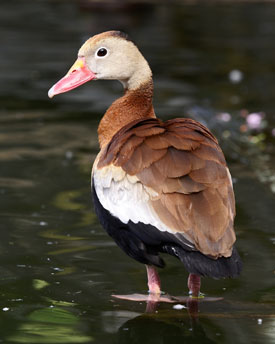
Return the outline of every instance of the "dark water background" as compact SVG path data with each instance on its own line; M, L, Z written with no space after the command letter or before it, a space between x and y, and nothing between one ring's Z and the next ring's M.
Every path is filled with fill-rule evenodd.
M7 343L194 343L275 343L275 222L274 218L275 166L274 152L275 118L275 3L248 4L189 4L173 1L162 4L148 1L144 3L103 1L9 0L1 3L0 12L0 247L0 342ZM145 271L144 267L125 256L105 234L98 223L93 211L90 196L90 168L98 150L96 131L98 121L110 103L121 94L121 86L115 82L101 82L91 83L53 100L47 99L47 89L65 74L75 59L78 48L89 36L110 29L122 29L131 35L149 61L154 73L156 113L162 118L188 116L204 122L217 136L224 151L232 173L237 202L236 232L238 237L237 246L244 263L243 274L236 280L221 280L203 279L202 291L208 296L222 296L224 301L201 304L198 321L192 322L186 309L176 311L171 304L160 304L157 313L144 314L146 304L121 301L110 298L112 293L124 294L147 291ZM173 258L166 257L167 267L160 272L164 290L173 295L187 295L186 279L187 275L182 265ZM262 119L256 129L250 129L247 116L250 112Z

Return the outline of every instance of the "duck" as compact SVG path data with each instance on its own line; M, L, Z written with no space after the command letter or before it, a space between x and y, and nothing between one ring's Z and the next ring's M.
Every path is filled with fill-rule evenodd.
M235 245L236 237L234 229L235 201L232 180L224 155L215 136L204 125L190 118L177 118L163 121L156 116L153 105L153 85L152 72L148 63L134 42L122 31L107 31L89 38L80 48L77 59L66 75L51 88L48 93L49 97L69 91L89 81L96 80L119 80L124 90L123 95L112 103L98 124L98 138L100 150L94 162L92 170L92 192L95 211L100 223L107 233L128 256L145 265L147 273L149 295L157 296L161 295L161 282L157 269L166 266L161 254L168 254L175 257L182 263L189 274L187 284L189 291L189 297L197 298L201 296L201 277L219 278L233 278L239 276L242 268L242 263Z

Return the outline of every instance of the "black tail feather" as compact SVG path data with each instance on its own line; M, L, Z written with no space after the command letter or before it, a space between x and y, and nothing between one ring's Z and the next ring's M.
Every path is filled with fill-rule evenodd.
M235 247L233 249L232 254L229 258L221 257L217 259L213 259L197 251L187 251L180 247L176 246L163 246L165 252L172 255L177 257L184 265L186 269L189 273L193 273L202 276L206 276L214 278L219 278L236 277L240 274L242 267L242 263L239 255Z

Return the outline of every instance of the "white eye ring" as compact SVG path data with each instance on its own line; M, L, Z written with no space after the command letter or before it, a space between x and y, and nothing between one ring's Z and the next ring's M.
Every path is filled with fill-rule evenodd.
M96 51L95 56L97 58L106 58L104 57L108 56L109 52L107 48L103 47L101 47Z

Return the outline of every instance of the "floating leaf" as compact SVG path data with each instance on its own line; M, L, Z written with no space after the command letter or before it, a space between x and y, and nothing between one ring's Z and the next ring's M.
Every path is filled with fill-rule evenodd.
M52 239L62 240L71 241L81 240L85 239L84 237L72 236L70 236L58 233L56 230L49 230L45 231L44 230L41 234L40 232L40 236L45 238Z
M95 213L91 211L88 211L86 212L82 215L81 220L78 224L78 225L83 226L87 226L95 223L97 219L97 217Z
M77 198L82 195L82 191L78 191L74 190L75 191L68 191L60 192L56 197L54 204L57 208L64 210L77 210L84 209L87 207L79 202L73 201Z
M6 339L9 342L20 343L54 344L85 343L93 341L93 337L82 334L77 329L78 320L76 316L68 311L57 307L47 308L36 310L30 314L26 322L21 325L15 332L14 334Z
M74 306L78 304L76 303L74 303L65 301L57 300L53 300L49 298L45 297L44 299L53 305L57 306L68 307Z
M33 311L29 316L28 319L32 321L44 322L58 324L74 324L77 320L76 316L71 313L68 311L58 307L51 307L53 308L48 307L50 308L45 308Z
M38 290L43 288L49 285L49 283L43 280L38 279L34 279L33 281L33 285L34 289L37 289Z
M95 246L89 245L74 247L61 249L53 251L48 252L49 255L57 255L67 253L77 252L81 252L89 250L95 249Z

